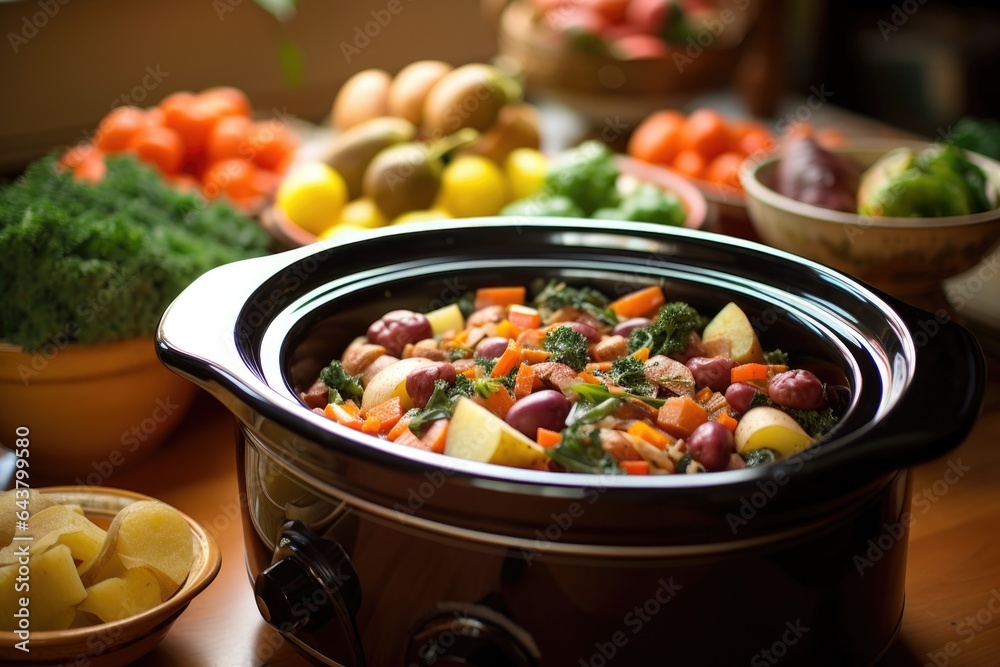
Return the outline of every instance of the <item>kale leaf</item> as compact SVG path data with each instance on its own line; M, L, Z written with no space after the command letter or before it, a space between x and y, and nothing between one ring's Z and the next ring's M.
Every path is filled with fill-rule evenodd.
M364 390L360 382L361 375L349 375L344 369L341 362L335 359L326 367L320 371L319 378L329 389L329 403L340 404L349 399L360 405Z
M660 307L654 320L649 326L633 329L627 341L627 350L632 353L644 347L650 348L650 356L661 355L671 356L680 354L686 349L690 334L702 330L707 322L693 307L683 302L670 302Z

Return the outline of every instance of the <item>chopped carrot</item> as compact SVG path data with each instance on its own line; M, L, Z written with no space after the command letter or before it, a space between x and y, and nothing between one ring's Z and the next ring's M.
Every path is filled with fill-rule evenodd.
M450 423L450 419L440 419L432 422L427 426L424 432L419 439L422 447L428 451L436 453L443 454L445 450L445 446L448 428Z
M649 475L649 462L645 460L624 460L619 462L619 464L626 473L630 475Z
M548 429L541 427L537 427L536 441L541 447L546 448L552 447L558 445L561 441L561 432Z
M474 365L463 371L462 371L461 375L465 377L470 380L473 380L477 378L477 372L478 366Z
M601 384L601 381L591 373L586 371L582 371L578 373L578 378L584 382L591 384Z
M508 310L507 319L522 330L540 328L542 321L539 311L534 308L518 304L512 304Z
M504 418L512 405L514 404L514 399L505 387L501 385L486 398L474 396L473 400L492 412L500 418Z
M516 400L523 398L531 393L533 389L535 377L535 371L530 365L522 363L519 367L515 377L514 396Z
M604 361L602 362L591 362L587 363L584 370L589 373L598 372L609 372L612 367L612 361Z
M650 354L650 349L647 347L642 347L635 351L632 356L638 359L643 362L648 361Z
M700 425L708 420L707 410L692 398L686 396L682 397L669 397L660 408L657 417L657 425L670 435L680 438L687 437Z
M513 340L509 340L506 350L502 354L497 360L491 372L491 377L496 378L503 377L509 373L521 363L521 347Z
M704 403L715 393L712 389L708 387L704 387L696 393L695 398L699 403Z
M400 397L395 396L375 406L366 412L366 420L373 417L379 421L377 432L384 433L392 429L402 416L403 412Z
M515 324L508 319L504 319L496 325L495 334L497 336L515 340L522 330L519 326Z
M419 449L424 449L424 446L420 438L414 434L407 428L400 432L400 433L394 441L397 445L398 444Z
M636 421L627 428L627 433L657 447L659 449L664 449L674 441L663 432L642 421Z
M389 431L387 434L387 439L391 441L396 441L405 432L410 432L409 429L410 417L404 416L403 415Z
M524 286L501 286L497 287L480 288L476 290L474 305L474 310L479 310L488 306L495 305L507 306L514 305L523 305L525 298L526 291Z
M660 286L654 285L627 294L613 301L609 306L621 319L627 319L654 314L658 308L666 302L665 296Z
M731 369L731 383L744 382L755 380L766 380L768 377L768 365L759 363L746 363L735 366Z
M370 415L365 417L361 427L362 432L373 435L378 434L382 429L382 423L380 419L374 415Z
M347 401L340 405L333 403L328 404L324 410L325 416L343 425L356 430L361 430L363 425L363 421L360 417L355 404L351 401ZM353 410L347 406L353 406Z
M730 432L734 432L738 424L737 420L729 415L725 410L719 412L718 416L716 417L716 421L726 427Z
M546 362L551 356L551 352L545 350L533 348L522 348L522 357L524 362L530 364Z

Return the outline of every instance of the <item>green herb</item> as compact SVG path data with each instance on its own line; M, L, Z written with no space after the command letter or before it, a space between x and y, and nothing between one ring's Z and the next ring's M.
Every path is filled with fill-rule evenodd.
M683 224L687 216L684 206L679 198L675 193L665 191L661 188L651 184L643 183L638 186L635 191L623 199L617 207L597 209L591 217L601 219L647 222L673 226L679 226Z
M505 216L530 216L553 217L575 217L579 218L586 217L585 212L569 198L564 196L548 196L543 193L536 196L512 202L504 207L499 214Z
M773 462L778 458L774 450L767 448L760 448L750 451L743 457L747 467L756 467Z
M554 312L564 307L572 307L593 317L599 322L608 326L613 326L618 323L617 315L607 307L611 300L598 290L588 286L577 288L555 280L551 280L538 291L533 304L541 311L544 322Z
M461 359L469 358L473 357L474 351L467 346L457 345L450 350L448 354L451 362Z
M454 409L460 394L453 390L453 386L441 379L435 381L435 387L425 406L417 410L410 419L408 426L412 433L419 437L427 424L432 421L449 418L453 415Z
M748 410L760 406L772 407L781 410L793 418L803 429L809 435L817 439L821 438L835 426L838 420L832 409L828 407L818 410L802 410L785 407L773 402L764 392L757 391L751 399Z
M342 404L346 400L350 399L360 404L364 391L360 383L361 375L349 375L344 369L341 362L335 359L326 367L320 371L319 378L329 389L329 403Z
M624 472L613 457L604 450L600 443L599 431L592 424L577 422L564 429L561 433L561 440L557 445L548 449L547 453L550 458L567 470L573 472L597 474L623 474Z
M766 364L773 365L788 365L788 354L779 349L775 349L764 353L763 357Z
M552 162L544 180L542 191L549 197L560 196L566 197L578 206L587 215L591 215L596 209L616 206L619 200L619 195L616 184L619 174L613 155L606 145L598 141L586 141L573 148L560 153Z
M604 384L594 384L583 382L573 384L570 388L586 401L593 404L599 403L610 398L621 400L628 398L640 400L647 404L658 408L664 404L666 399L656 398L649 396L630 393L618 394L612 394Z
M693 460L689 453L685 453L677 463L675 467L675 474L687 474L688 469Z
M547 332L542 342L542 348L551 353L550 361L565 364L577 372L582 371L590 360L587 352L588 342L584 336L569 326L559 326Z
M97 186L74 178L69 172L58 173L53 155L32 163L21 178L0 188L0 282L5 292L0 304L0 338L33 351L54 340L91 344L152 335L164 310L176 296L196 278L215 266L265 253L268 237L258 225L223 202L205 204L198 194L174 191L150 168L127 156L106 157L107 174Z
M627 355L618 358L613 361L608 377L616 385L635 395L644 396L655 396L658 388L645 378L645 363L633 355Z
M668 356L681 354L686 348L691 333L701 331L707 322L694 308L683 302L671 302L660 307L654 320L649 326L633 329L627 341L627 350L632 353L644 347L649 348L651 356L660 355Z

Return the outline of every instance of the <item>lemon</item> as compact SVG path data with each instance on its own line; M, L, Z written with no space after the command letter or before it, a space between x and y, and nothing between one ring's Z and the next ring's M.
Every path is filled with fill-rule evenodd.
M369 228L348 224L336 224L326 229L319 237L320 240L336 239L341 240L346 240L350 238L363 237L368 232Z
M346 204L342 211L338 225L348 225L368 229L380 227L387 225L388 221L373 200L365 197L361 197Z
M282 182L277 192L276 201L277 206L291 222L314 234L319 234L335 223L339 218L347 198L347 188L343 178L339 173L321 162L305 163L291 171Z
M519 200L533 196L541 190L548 167L548 160L543 153L535 149L529 148L518 148L509 153L504 163L505 174L508 181L512 200Z
M458 157L445 167L442 176L441 187L435 208L442 208L447 211L454 217L467 217L495 215L508 200L507 183L502 171L492 160L481 156L464 155Z
M454 217L449 212L438 208L432 208L430 209L420 209L407 212L402 214L394 219L391 223L393 225L406 224L404 223L446 219Z

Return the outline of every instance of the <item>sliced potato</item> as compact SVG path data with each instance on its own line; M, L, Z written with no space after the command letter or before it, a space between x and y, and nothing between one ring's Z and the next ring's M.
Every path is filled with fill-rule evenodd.
M747 316L739 306L730 301L710 322L703 331L702 338L705 347L716 351L721 350L724 355L728 351L728 356L738 363L763 363L763 350L751 323Z
M31 548L33 554L41 553L54 544L64 544L69 547L75 559L84 561L93 558L101 548L105 540L105 531L83 516L78 506L64 505L52 505L32 515L28 522L28 531L20 533L32 537ZM17 562L16 550L19 544L13 543L0 550L0 567Z
M434 335L440 335L448 331L452 331L459 332L465 328L465 320L458 305L454 303L435 310L428 312L425 316L430 324Z
M541 447L491 412L470 399L463 397L457 403L446 435L445 454L464 459L514 467L540 469L545 467L548 457Z
M734 433L735 447L740 454L756 449L771 448L783 456L789 456L807 448L815 442L792 417L777 408L762 406L751 409L742 416Z
M362 401L362 409L367 410L397 395L401 400L401 407L405 411L413 407L412 401L406 391L406 377L414 370L433 363L430 359L420 357L413 357L402 359L384 368L372 377L366 386Z
M76 607L78 611L94 615L104 622L111 622L132 616L152 608L161 603L161 592L157 576L145 567L127 569L122 577L114 577L103 580L86 589L86 599Z
M19 490L10 490L0 493L0 546L5 546L11 543L15 534L17 515L26 508L33 515L56 503L53 499L33 489L27 490L28 498L23 498L25 489Z
M56 544L42 553L32 555L30 561L30 583L32 594L30 600L31 628L38 631L66 629L73 622L76 613L75 606L85 599L87 594L78 574L72 553L66 545Z

